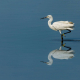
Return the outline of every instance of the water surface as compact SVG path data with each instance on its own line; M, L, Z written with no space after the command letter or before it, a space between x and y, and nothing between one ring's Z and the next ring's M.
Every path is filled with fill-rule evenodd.
M50 0L48 1L44 0L36 1L38 0L31 1L33 0L6 0L8 1L5 0L1 1L0 2L0 79L3 80L7 79L8 80L45 80L60 80L79 80L80 78L79 73L80 75L80 62L79 64L80 58L80 33L79 21L80 11L80 1L78 0L66 0L68 1L60 0ZM53 61L52 65L48 65L41 62L39 61L43 61L48 62L48 56L50 52L57 49L58 51L61 45L61 40L60 35L58 31L57 32L50 29L47 24L48 19L41 20L39 19L46 16L50 14L53 16L54 21L66 20L71 21L75 23L75 30L68 34L64 38L63 44L66 46L70 47L74 52L74 57L73 57L70 59L57 59L53 57L50 57L54 60ZM68 49L65 47L61 47L63 48L61 49L66 51Z

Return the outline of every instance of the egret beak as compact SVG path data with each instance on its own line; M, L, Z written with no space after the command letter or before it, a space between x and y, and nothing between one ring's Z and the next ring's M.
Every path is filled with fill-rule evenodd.
M40 19L44 19L48 17L42 17L44 18L40 18Z
M41 61L39 62L42 62L47 64L47 62Z

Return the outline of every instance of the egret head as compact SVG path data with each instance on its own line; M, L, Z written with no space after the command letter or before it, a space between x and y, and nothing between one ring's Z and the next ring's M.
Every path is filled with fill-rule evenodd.
M52 15L47 15L46 17L40 18L42 19L49 18L49 19L53 18Z
M52 18L52 15L47 15L47 18L50 18L48 19Z

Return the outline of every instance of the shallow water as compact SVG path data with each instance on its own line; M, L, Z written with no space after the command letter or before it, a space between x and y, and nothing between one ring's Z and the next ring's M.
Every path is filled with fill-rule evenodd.
M78 80L80 79L80 62L79 64L80 58L80 30L79 24L80 8L80 1L78 0L66 0L68 1L60 0L52 0L48 1L44 0L37 1L37 0L32 1L32 0L8 0L2 0L4 1L0 1L0 79L3 80L7 79L8 80L45 80L54 80ZM58 31L54 31L49 28L47 24L48 19L41 20L39 19L48 15L49 14L50 14L54 17L54 21L67 20L71 21L75 23L75 30L73 30L70 34L66 34L66 38L65 36L64 39L63 44L65 44L63 48L63 45L61 51L63 50L67 52L69 49L75 52L73 53L69 53L73 55L70 56L71 59L59 59L52 56L53 63L51 65L47 65L46 63L39 62L41 61L48 62L48 56L50 52L57 49L58 50L60 50L61 42L61 40L60 35ZM61 55L57 55L61 57L62 53Z

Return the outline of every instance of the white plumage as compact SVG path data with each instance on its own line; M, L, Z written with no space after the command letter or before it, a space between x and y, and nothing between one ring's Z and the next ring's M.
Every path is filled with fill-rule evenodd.
M51 29L57 31L58 29L61 35L61 31L64 30L69 30L71 32L63 33L66 34L72 32L70 30L73 30L74 26L74 23L73 22L65 21L59 21L55 22L52 24L50 23L54 20L53 19L52 15L49 15L46 17L40 19L49 18L48 23L48 25Z
M60 60L66 59L70 59L74 57L74 51L72 50L68 51L62 50L56 50L58 49L51 51L48 56L48 58L49 62L45 62L47 63L45 64L52 65L53 61L54 60L50 57L52 56L57 59L62 59Z
M66 59L70 59L74 57L74 51L72 50L66 51L68 50L62 50L62 46L61 45L58 51L58 49L54 50L49 53L48 58L49 62L40 61L47 64L48 65L52 65L53 61L52 57L56 59L60 59L61 60Z
M54 31L53 27L57 28L55 29L58 30L67 30L65 29L73 30L73 26L75 25L70 23L72 22L64 21L56 21L58 22L54 22L52 25L48 24L50 28L52 28ZM49 24L49 21L48 22Z

